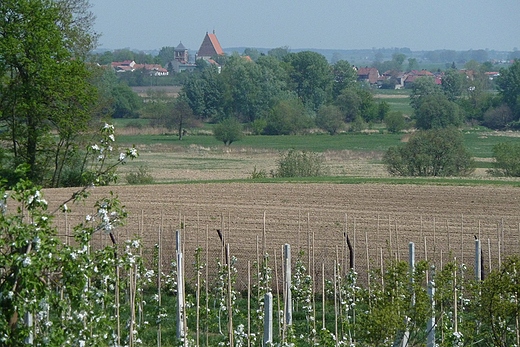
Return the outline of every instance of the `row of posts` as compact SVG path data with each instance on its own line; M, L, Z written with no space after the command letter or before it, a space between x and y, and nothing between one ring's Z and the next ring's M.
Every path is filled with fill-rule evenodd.
M180 233L178 230L176 234L177 247L178 285L177 338L184 338L185 330L185 318L184 309L185 305L184 296L184 280L183 275L184 271L183 258L180 239ZM285 312L284 322L286 327L292 326L292 306L291 283L291 251L289 243L284 245L284 269L285 273L284 280L284 314ZM265 294L264 321L264 328L263 345L266 346L273 343L273 294L269 292ZM482 263L480 239L475 239L475 277L477 281L482 281ZM436 325L434 313L427 322L427 347L435 347L435 327ZM410 276L411 285L413 285L413 276L415 269L415 243L409 242L409 254ZM433 281L428 281L428 294L432 311L433 313L434 305L435 288ZM400 346L404 347L408 346L409 332L405 331L401 339ZM229 257L229 245L226 245L226 256ZM412 306L416 303L412 297Z

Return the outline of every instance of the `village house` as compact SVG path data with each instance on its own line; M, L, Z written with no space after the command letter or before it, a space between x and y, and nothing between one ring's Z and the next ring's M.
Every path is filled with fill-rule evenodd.
M138 70L143 69L151 76L164 76L168 75L168 71L159 64L138 64L133 61L128 60L121 62L112 62L111 67L117 72L128 72L128 71L132 72Z

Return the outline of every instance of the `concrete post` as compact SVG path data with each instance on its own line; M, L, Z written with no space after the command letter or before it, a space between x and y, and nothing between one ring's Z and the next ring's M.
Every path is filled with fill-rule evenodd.
M292 305L291 282L291 249L289 244L285 244L284 249L284 258L285 278L284 276L285 283L284 283L286 295L284 299L285 301L284 307L285 319L285 326L292 326Z
M432 312L431 316L427 323L427 347L434 347L436 346L435 339L435 328L436 324L435 319L435 314L434 309L435 305L434 298L435 292L435 288L433 282L430 281L428 284L428 295L430 299L431 308Z
M482 280L481 276L482 270L481 272L482 266L481 252L480 245L480 240L476 238L475 243L475 277L478 282Z
M273 297L271 292L265 294L264 301L264 329L263 346L270 346L273 342Z
M183 255L181 249L181 245L180 232L178 229L176 232L176 236L177 262L177 338L179 339L184 337L184 300L184 276Z

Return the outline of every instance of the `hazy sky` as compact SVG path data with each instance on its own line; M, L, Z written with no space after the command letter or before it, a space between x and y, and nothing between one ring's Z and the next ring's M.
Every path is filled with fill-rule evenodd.
M206 33L214 30L222 47L246 47L269 48L287 46L291 48L350 49L405 47L415 50L451 49L455 50L486 49L510 51L515 47L520 48L520 0L311 0L263 0L251 1L229 0L196 0L186 1L164 0L90 0L93 12L97 16L95 31L102 33L100 48L113 49L126 47L143 50L158 49L164 46L177 46L180 41L190 50L198 50Z

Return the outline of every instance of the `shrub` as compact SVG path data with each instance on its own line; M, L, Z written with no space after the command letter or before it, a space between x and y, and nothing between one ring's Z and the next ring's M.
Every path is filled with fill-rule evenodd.
M354 120L350 123L349 127L349 131L355 133L360 132L366 129L367 129L368 125L363 118L359 115L357 115Z
M144 184L151 184L155 181L154 180L152 175L148 173L148 168L144 165L140 165L137 171L131 172L126 175L126 179L128 183L129 184L133 185Z
M495 176L499 176L520 177L520 144L511 142L504 142L498 144L493 147L493 158L496 160L493 164L494 168L489 170L488 172Z
M384 122L386 125L388 132L393 133L398 133L407 128L407 125L406 120L402 113L398 112L391 112L384 118Z
M463 145L463 136L456 128L446 128L444 129L433 129L419 132L412 136L407 144L401 147L390 147L385 154L384 159L388 172L393 175L406 176L465 176L474 171L474 161Z
M292 149L286 153L281 153L277 163L277 168L273 175L276 177L316 177L324 174L323 157L317 153L304 151L297 151Z
M225 146L229 146L232 142L239 141L243 136L241 123L235 118L230 117L225 119L216 125L213 129L213 133L216 139L223 142Z
M315 121L317 127L328 132L330 135L334 135L344 127L343 116L339 107L331 105L332 106L327 106L323 105L325 106L321 106L317 113Z
M262 179L267 178L267 172L263 169L258 170L256 166L257 165L255 165L253 170L251 174L251 179Z
M509 107L505 105L503 105L496 108L491 108L487 110L484 114L483 118L483 125L491 129L498 130L502 130L507 128L508 124L514 120L514 116L513 113Z

